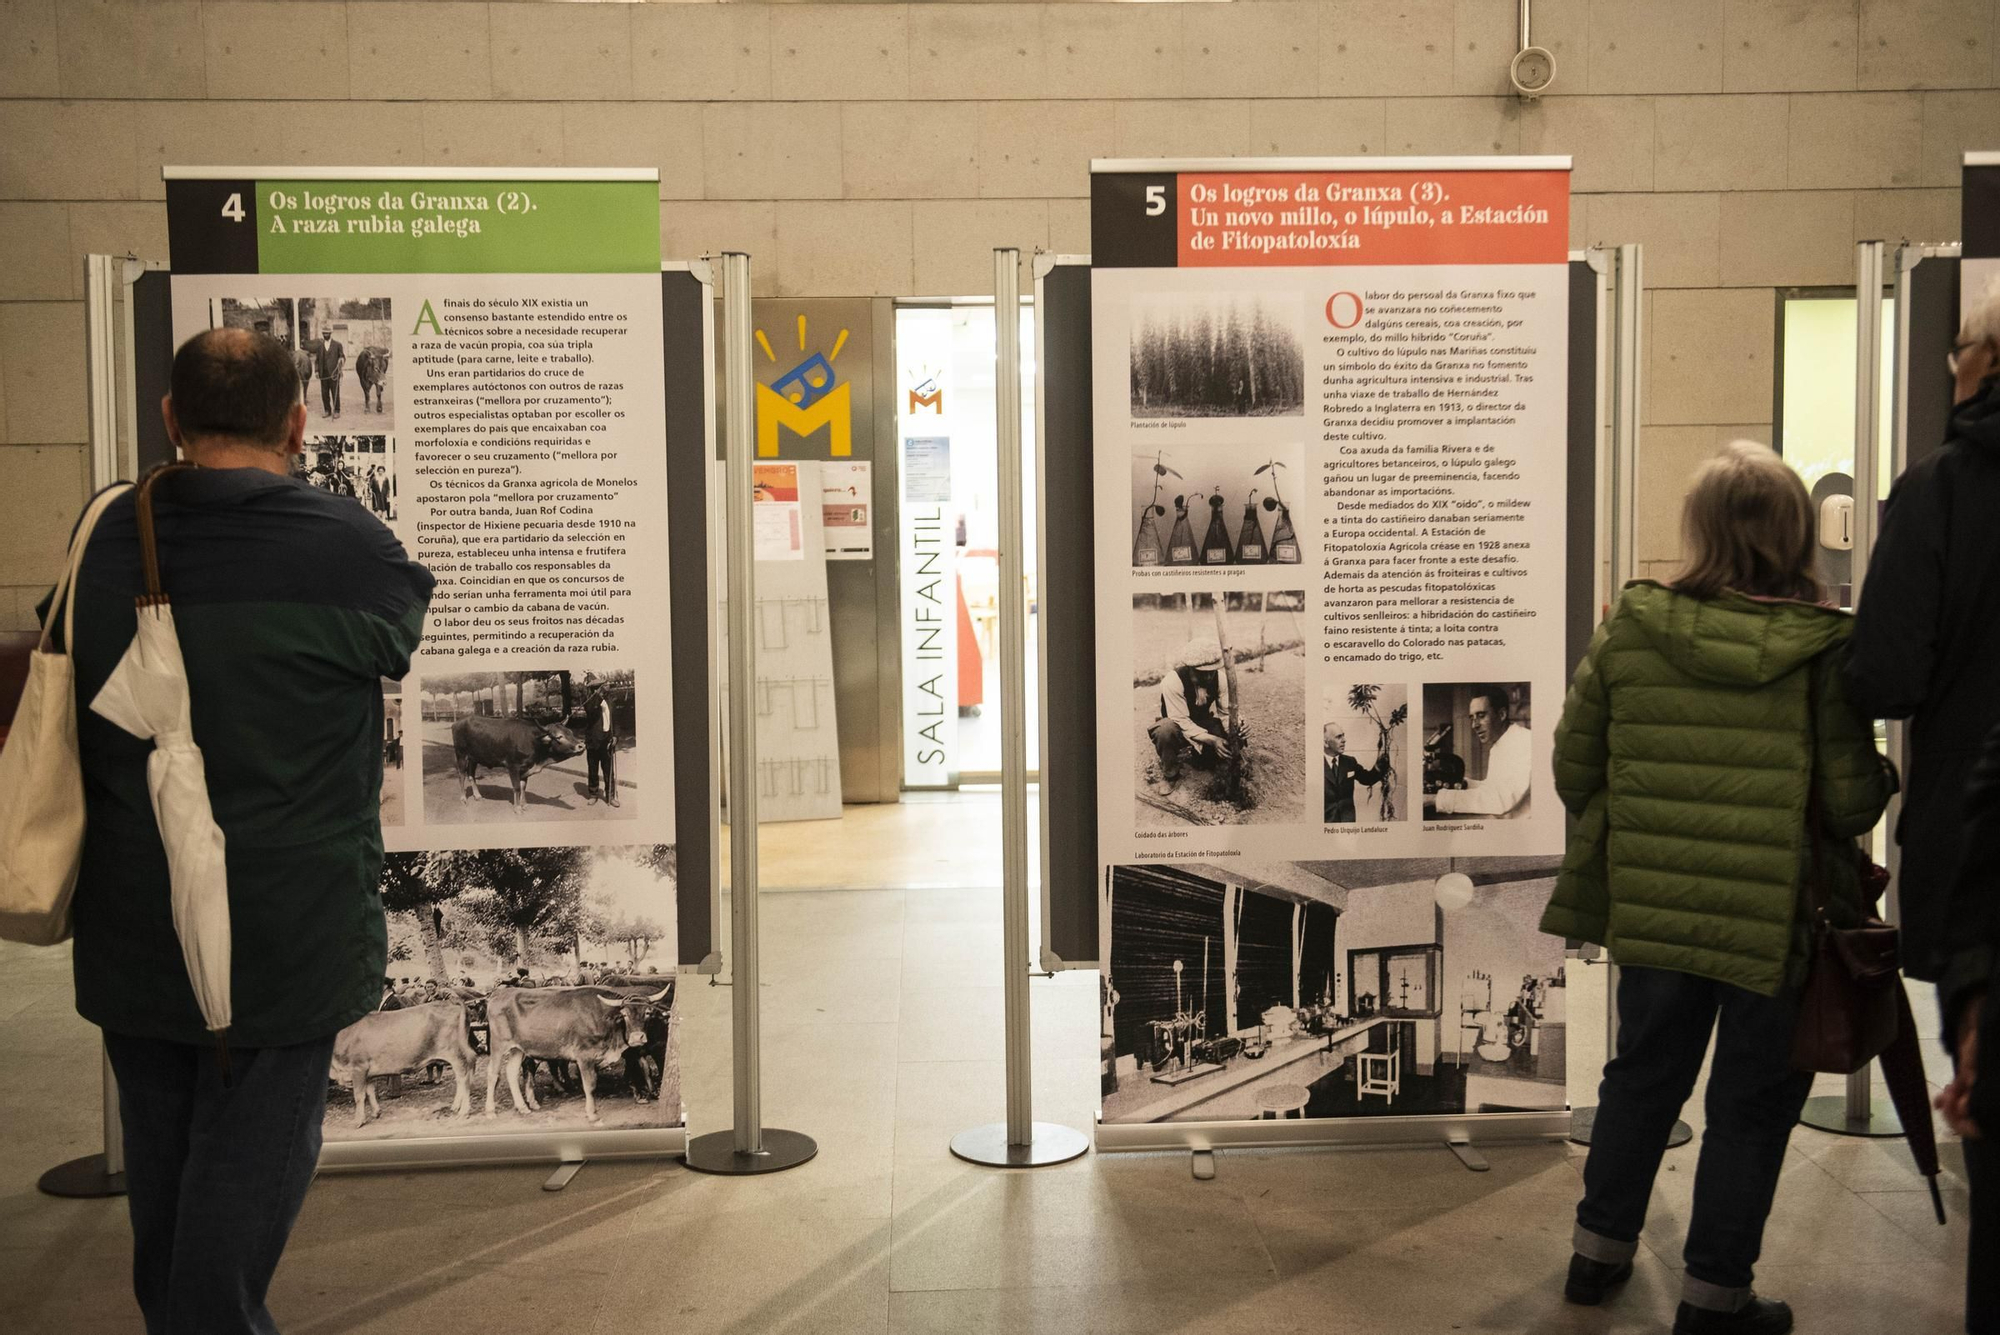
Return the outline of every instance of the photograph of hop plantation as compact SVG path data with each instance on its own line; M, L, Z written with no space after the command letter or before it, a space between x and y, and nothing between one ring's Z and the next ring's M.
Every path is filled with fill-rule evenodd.
M1303 415L1304 381L1299 305L1295 295L1192 292L1137 297L1133 302L1130 354L1130 409L1135 418L1261 417Z

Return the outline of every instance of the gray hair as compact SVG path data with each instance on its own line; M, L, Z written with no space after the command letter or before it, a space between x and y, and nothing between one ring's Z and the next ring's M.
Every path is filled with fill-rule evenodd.
M1964 312L1959 341L1966 343L1985 343L2000 348L2000 279L1988 284L1984 290Z

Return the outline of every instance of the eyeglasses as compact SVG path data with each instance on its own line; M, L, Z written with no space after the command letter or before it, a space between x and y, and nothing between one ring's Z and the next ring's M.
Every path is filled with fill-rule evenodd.
M1960 372L1964 353L1987 344L1987 339L1972 339L1956 343L1948 355L1947 363L1950 374L1956 377Z

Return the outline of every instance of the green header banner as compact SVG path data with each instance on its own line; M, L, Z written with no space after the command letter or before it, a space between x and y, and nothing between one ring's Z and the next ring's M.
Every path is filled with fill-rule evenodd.
M259 273L658 273L661 258L658 189L654 181L453 180L257 181L252 199L224 200L211 228L252 223L256 230Z

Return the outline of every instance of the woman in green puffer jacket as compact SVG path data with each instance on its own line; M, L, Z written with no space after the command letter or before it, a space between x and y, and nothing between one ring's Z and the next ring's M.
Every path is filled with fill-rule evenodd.
M1544 931L1603 945L1620 965L1618 1054L1605 1066L1566 1296L1591 1305L1630 1275L1649 1196L1671 1130L1716 1037L1676 1335L1784 1333L1794 1326L1786 1305L1754 1296L1751 1277L1788 1140L1814 1079L1789 1064L1807 941L1801 898L1810 838L1806 804L1816 793L1820 850L1835 919L1857 921L1866 909L1851 842L1874 826L1896 786L1893 773L1874 747L1872 727L1846 704L1839 671L1852 618L1818 601L1811 503L1798 477L1767 447L1737 441L1698 471L1684 506L1685 570L1671 586L1643 580L1629 584L1577 670L1553 744L1557 790L1575 820L1561 875L1542 924Z

